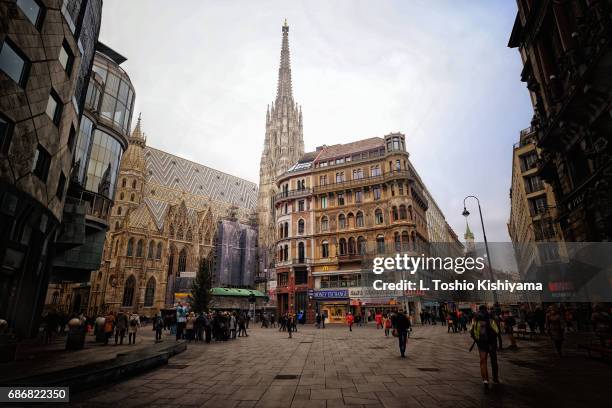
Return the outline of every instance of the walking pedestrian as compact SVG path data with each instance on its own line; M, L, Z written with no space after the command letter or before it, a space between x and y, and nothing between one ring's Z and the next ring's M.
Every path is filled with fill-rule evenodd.
M407 344L408 332L411 327L410 320L403 310L399 310L399 311L395 316L392 323L398 337L401 358L405 358L406 346ZM382 323L382 316L381 321Z
M194 312L190 312L186 319L185 325L186 333L186 339L190 342L194 340L194 336L196 317Z
M162 340L162 331L164 327L165 323L164 319L162 318L161 313L161 312L155 317L154 322L154 327L156 334L156 342L158 342Z
M352 331L352 327L354 322L354 318L352 314L352 313L348 312L346 316L346 322L349 328L349 331L353 332Z
M242 315L241 315L238 322L239 328L238 337L246 337L248 336L246 328L246 316ZM265 315L262 319L266 319ZM266 322L266 326L267 328L267 324Z
M294 319L292 314L287 314L286 317L286 326L289 336L289 338L292 338L292 331L294 324Z
M123 312L119 312L116 319L115 334L115 345L120 344L118 345L123 345L123 340L125 336L128 324L128 319L127 315Z
M385 337L388 337L390 332L391 327L392 329L392 324L391 320L387 314L383 314L383 323L385 331Z
M236 313L234 312L233 311L229 317L229 321L230 337L232 339L236 339L237 331L237 324Z
M548 307L545 320L545 325L547 334L549 335L559 356L562 357L562 347L564 339L564 329L562 323L563 318L555 304Z
M108 345L109 340L113 333L115 324L115 319L114 312L111 311L106 317L105 315L104 329L103 327L104 333L104 345Z
M133 312L130 316L129 320L128 331L128 344L135 344L137 331L140 326L140 319L138 314Z
M176 308L176 341L180 340L184 338L184 331L186 326L187 316L187 308L181 303L179 303Z
M494 383L499 383L497 356L497 344L499 333L499 328L494 318L487 310L486 305L481 305L478 312L474 317L470 331L470 334L478 348L479 352L481 376L485 390L489 388L489 380L487 362L488 357L490 355L493 379Z

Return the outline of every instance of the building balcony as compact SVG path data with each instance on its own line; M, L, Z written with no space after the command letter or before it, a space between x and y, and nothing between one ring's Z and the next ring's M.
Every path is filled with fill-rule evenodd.
M311 195L313 191L311 188L303 188L305 189L292 190L276 194L274 198L274 203L276 204L278 202L288 199L292 199L304 197Z
M310 265L312 260L309 258L303 257L299 257L297 258L293 258L291 261L292 265L297 266L304 265Z
M349 180L321 185L313 187L313 192L316 194L340 190L353 189L371 185L379 184L397 179L411 179L412 176L408 170L397 170L378 175Z

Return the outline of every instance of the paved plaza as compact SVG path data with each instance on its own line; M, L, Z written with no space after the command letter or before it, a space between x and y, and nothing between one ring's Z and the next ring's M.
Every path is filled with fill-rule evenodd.
M501 383L485 393L482 388L476 351L468 352L471 340L468 334L449 334L444 326L416 326L408 343L407 359L400 359L396 337L385 338L382 331L370 324L350 331L344 326L336 325L319 330L311 326L301 326L292 339L275 329L251 328L248 338L209 344L190 344L187 351L171 359L169 365L116 384L78 394L72 398L74 405L85 407L171 406L176 407L425 407L476 407L609 406L608 387L612 372L612 365L598 360L590 360L570 344L565 359L556 358L547 338L531 341L520 341L517 351L504 350L499 354Z

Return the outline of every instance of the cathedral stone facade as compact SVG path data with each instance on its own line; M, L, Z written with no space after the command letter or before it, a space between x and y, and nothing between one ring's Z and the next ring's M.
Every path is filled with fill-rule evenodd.
M274 197L277 192L276 181L278 177L286 172L304 153L302 110L293 99L291 77L290 57L288 37L289 27L285 21L282 30L282 43L276 100L268 108L266 116L266 129L264 146L260 163L260 180L257 207L259 231L260 269L273 268L275 239L274 230Z
M173 305L175 298L174 282L177 277L194 275L198 268L200 259L214 256L217 232L220 220L229 217L245 224L251 222L256 203L257 188L255 184L147 146L139 120L129 140L129 146L122 159L115 198L115 202L110 215L110 230L106 237L101 268L91 274L91 287L87 312L95 314L111 310L128 310L151 316L159 310Z

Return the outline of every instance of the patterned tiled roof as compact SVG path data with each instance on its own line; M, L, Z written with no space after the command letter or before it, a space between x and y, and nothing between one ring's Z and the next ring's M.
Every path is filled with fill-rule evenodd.
M257 185L251 182L185 159L151 147L145 147L146 176L148 185L156 184L189 194L205 197L249 210L255 210L257 199ZM162 204L149 200L149 205L156 218L163 216L165 208L159 208Z

